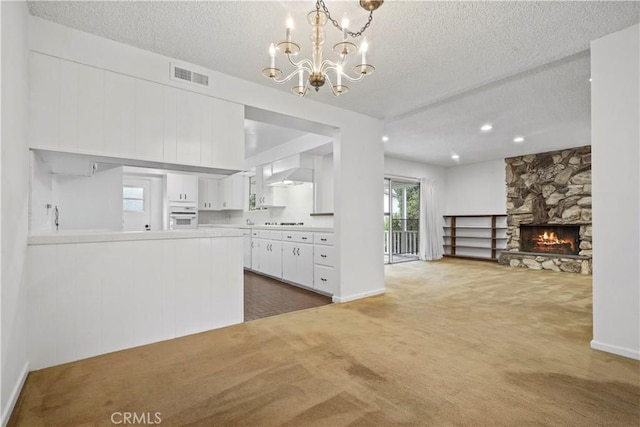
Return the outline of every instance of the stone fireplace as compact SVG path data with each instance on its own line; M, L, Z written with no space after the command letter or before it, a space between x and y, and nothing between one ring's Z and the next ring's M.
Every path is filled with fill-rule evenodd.
M507 251L502 252L499 258L499 263L519 267L591 274L592 257L591 166L591 146L586 146L566 150L515 157L506 159L507 209Z

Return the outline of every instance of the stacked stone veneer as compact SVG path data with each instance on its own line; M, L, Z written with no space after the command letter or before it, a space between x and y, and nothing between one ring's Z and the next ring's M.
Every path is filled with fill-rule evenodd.
M513 266L588 274L592 273L592 217L591 194L591 146L586 146L566 150L515 157L506 159L507 210L507 250L500 255L499 262ZM531 254L519 253L521 224L541 225L552 224L580 225L580 249L579 256L574 256L547 254Z

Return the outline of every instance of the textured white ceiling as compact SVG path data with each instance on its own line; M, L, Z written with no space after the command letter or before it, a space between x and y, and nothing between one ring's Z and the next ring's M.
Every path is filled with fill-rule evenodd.
M374 15L373 24L366 34L371 50L369 57L378 70L362 82L351 84L351 92L336 99L325 89L308 97L386 120L391 138L385 149L391 154L442 165L451 164L442 154L458 149L464 162L503 157L522 149L528 152L557 148L561 141L571 146L589 143L589 86L579 84L577 76L588 77L589 67L587 56L559 61L589 49L589 41L639 22L640 2L445 2L387 1ZM307 12L314 7L314 1L122 2L28 2L32 14L58 23L270 86L276 86L258 73L268 63L268 43L283 39L285 19L290 12L296 23L294 39L302 44L304 54L309 52ZM354 28L365 23L366 13L353 1L327 3L332 13L339 21L346 10ZM501 146L498 129L526 134L526 147ZM501 122L492 135L482 135L484 145L472 144L482 121ZM326 45L331 46L337 40L338 31L328 27ZM548 101L563 114L549 114ZM289 91L289 85L277 87Z

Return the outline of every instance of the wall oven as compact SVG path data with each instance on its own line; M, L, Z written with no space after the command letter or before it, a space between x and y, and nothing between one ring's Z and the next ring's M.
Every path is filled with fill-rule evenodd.
M198 213L196 205L185 206L185 205L178 206L169 206L169 229L173 230L186 229L197 229L198 223Z

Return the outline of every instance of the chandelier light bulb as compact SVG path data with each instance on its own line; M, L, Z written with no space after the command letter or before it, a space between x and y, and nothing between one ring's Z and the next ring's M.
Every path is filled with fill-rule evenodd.
M270 58L271 62L270 61L270 66L272 69L275 68L275 55L276 51L275 46L273 43L271 43L269 49Z
M342 85L342 65L338 65L336 70L337 78L337 85L340 86Z
M364 37L360 47L361 55L361 61L362 65L365 65L366 63L366 55L368 48L368 43L366 37Z
M342 19L341 23L343 34L343 41L346 41L347 39L347 35L349 24L349 20L346 14L347 13L345 13Z
M289 15L286 21L286 40L287 42L291 42L291 31L294 27L294 23L293 18Z

